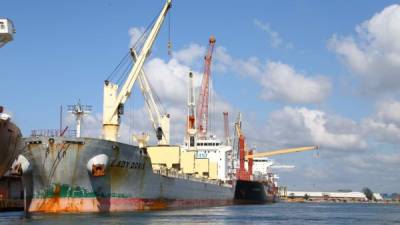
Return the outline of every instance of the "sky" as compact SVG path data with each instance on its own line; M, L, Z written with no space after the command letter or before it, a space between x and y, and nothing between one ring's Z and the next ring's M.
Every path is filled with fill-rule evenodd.
M210 35L216 36L216 46L213 57L210 114L212 131L222 138L223 132L223 111L228 111L231 126L238 113L242 113L244 131L247 145L259 151L308 145L320 145L319 151L273 157L276 163L294 165L296 169L275 171L281 176L279 182L290 190L329 191L348 188L359 192L364 186L381 193L400 192L400 113L400 74L400 5L394 1L245 1L191 1L175 0L169 15L160 32L144 68L166 111L171 114L171 137L173 143L182 143L185 125L188 71L194 71L196 87L200 85L204 57ZM93 113L84 119L83 135L97 137L101 136L102 100L103 83L164 4L163 0L145 1L78 0L64 1L4 1L0 10L0 17L11 18L16 28L15 39L0 49L0 105L4 105L26 137L35 129L51 129L59 127L59 108L74 104L80 99L82 103L93 106ZM139 88L134 86L134 92L127 104L121 128L121 141L131 143L131 134L151 130ZM64 110L63 124L73 126L73 117ZM170 38L172 45L172 55L168 55L167 43Z

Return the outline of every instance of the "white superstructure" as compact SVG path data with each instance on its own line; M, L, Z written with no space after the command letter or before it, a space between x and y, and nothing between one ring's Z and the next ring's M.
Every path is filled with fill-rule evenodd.
M198 139L196 142L196 158L208 158L212 162L217 163L217 172L219 180L225 181L229 179L228 174L228 168L230 160L230 156L232 151L232 146L227 145L219 139L214 137L210 137L206 139ZM187 142L184 147L187 148Z
M184 139L184 143L181 149L185 152L195 152L195 159L208 159L209 163L209 174L217 174L216 179L223 181L230 180L229 171L229 167L231 163L232 147L219 139L214 135L210 135L199 137L198 131L196 125L196 108L194 88L193 79L193 75L190 71L189 75L188 86L188 104L187 102L188 112L186 129L186 133ZM210 171L215 169L210 164L216 164L216 171Z

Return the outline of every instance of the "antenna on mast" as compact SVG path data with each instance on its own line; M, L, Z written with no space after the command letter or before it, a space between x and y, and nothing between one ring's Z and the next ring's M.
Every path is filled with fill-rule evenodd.
M73 105L68 105L68 112L74 114L76 121L76 136L77 138L81 137L81 126L82 118L92 112L92 106L88 105L82 105L79 100L77 104Z

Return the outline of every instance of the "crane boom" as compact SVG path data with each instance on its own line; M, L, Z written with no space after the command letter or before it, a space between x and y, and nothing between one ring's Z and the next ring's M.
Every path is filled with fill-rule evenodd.
M231 144L230 136L229 131L229 121L228 112L223 112L224 122L224 132L226 144L229 145Z
M188 108L188 112L186 124L186 131L185 140L190 150L191 149L192 150L196 148L196 134L197 136L196 121L195 108L196 106L195 101L194 86L193 77L193 73L189 72L189 77L188 84L189 82L188 89L188 100L187 104Z
M306 151L315 150L319 148L318 146L305 146L307 147L302 147L283 149L271 151L262 152L249 155L246 155L246 159L256 158L267 157L278 155L293 153L298 152L302 152Z
M211 36L209 40L209 44L206 56L205 55L204 68L204 73L200 90L198 101L197 117L198 123L197 128L199 131L199 136L201 137L205 137L207 133L208 119L208 112L209 90L209 78L211 74L211 65L212 55L213 53L216 40L214 36Z
M118 94L118 85L112 83L108 81L105 81L104 89L103 112L103 135L106 140L116 141L118 136L118 132L120 123L120 117L123 113L123 106L126 101L129 97L134 84L141 71L145 61L149 54L153 44L158 34L162 24L165 18L167 13L171 6L171 0L167 0L157 19L152 28L135 63L128 76L128 77Z
M160 108L158 104L156 103L153 92L150 85L146 75L142 68L138 77L139 85L145 101L150 119L152 123L159 145L169 145L169 118L170 118L169 114L162 113ZM133 49L131 49L131 55L134 61L136 61L137 57L136 51Z

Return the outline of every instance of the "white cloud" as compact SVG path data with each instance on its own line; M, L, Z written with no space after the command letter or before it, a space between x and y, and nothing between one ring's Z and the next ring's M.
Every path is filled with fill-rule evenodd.
M268 61L266 63L262 63L257 57L250 57L246 59L237 59L232 57L224 47L217 47L215 57L215 69L220 72L225 73L232 72L246 77L250 77L259 83L262 88L260 95L264 100L276 100L291 103L319 103L325 100L329 96L331 89L331 81L324 75L310 76L304 74L296 71L292 66L280 62Z
M216 71L221 73L225 73L229 70L229 66L233 64L233 60L231 56L228 53L226 48L221 46L217 46L214 53L213 58L213 71Z
M400 142L400 117L398 113L400 109L400 102L392 100L385 100L378 104L377 103L377 108L376 113L372 116L368 118L364 118L362 121L362 130L366 136L374 140L382 143L386 143L399 144Z
M199 61L202 65L204 61L204 56L206 51L205 47L195 43L191 43L188 47L175 52L173 52L173 57L188 66L192 65L195 63L199 63Z
M141 46L143 41L138 43L139 38L142 36L145 30L145 28L143 27L131 27L128 32L131 38L129 47L132 47L136 45L137 46Z
M367 136L368 136L378 141L385 143L400 143L400 128L394 124L390 123L386 123L370 118L363 120L363 130Z
M331 89L331 85L328 79L321 76L313 77L309 77L297 72L289 65L278 62L268 62L266 69L261 78L261 84L263 88L261 95L263 99L272 100L281 100L292 103L319 103L326 99L329 94Z
M375 163L377 160L380 164L384 165L388 165L393 166L397 168L400 162L400 153L393 153L389 154L384 154L374 155ZM371 161L373 161L372 159Z
M296 108L286 106L281 110L273 112L269 117L265 129L265 136L271 141L271 145L283 146L310 145L320 145L322 150L328 150L337 151L335 150L350 151L364 149L367 147L367 143L357 131L355 122L343 118L338 116L331 116L320 110L313 110L305 108L306 107ZM352 129L334 129L337 127L341 127L337 124L340 123L346 127L354 127Z
M285 48L292 48L294 44L290 43L284 43L283 40L278 32L273 30L270 25L269 23L260 21L261 20L255 19L254 20L254 25L266 33L270 42L270 46L275 48L280 47L284 45Z
M155 58L148 61L145 66L145 71L150 82L154 89L157 94L166 105L171 104L175 105L180 103L183 107L186 103L187 95L188 75L191 70L191 68L180 63L180 62L173 58L167 62L159 58ZM193 72L197 75L199 73ZM199 76L195 76L198 78Z
M388 123L393 123L400 126L400 102L393 100L384 100L383 102L379 103L378 107L377 116L380 120L385 122Z
M328 47L337 53L343 60L346 65L355 73L359 75L364 85L365 90L371 93L378 93L394 91L398 93L398 88L400 84L400 75L398 72L400 69L400 44L398 40L400 39L400 5L395 4L387 7L382 11L376 14L370 19L364 22L356 27L357 38L349 37L340 37L334 34L328 43Z
M247 59L237 59L235 62L236 65L235 66L238 73L255 78L259 78L260 74L264 71L262 71L262 66L263 66L259 59L256 57L251 57Z

